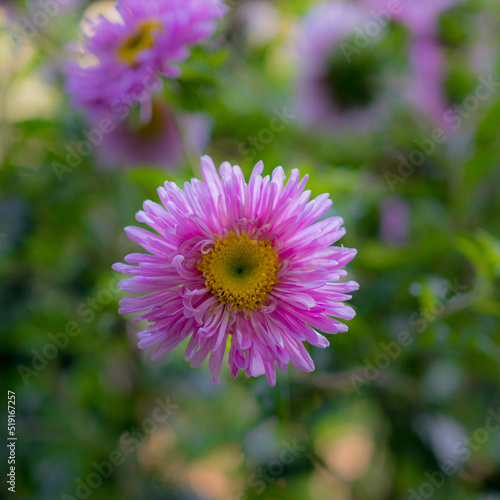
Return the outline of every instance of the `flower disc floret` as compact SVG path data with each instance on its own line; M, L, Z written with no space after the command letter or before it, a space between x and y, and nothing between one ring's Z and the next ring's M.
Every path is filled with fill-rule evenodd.
M250 239L245 232L238 236L231 230L227 237L218 238L214 248L207 253L197 267L204 274L206 287L225 304L229 304L238 311L254 311L264 305L273 286L278 281L277 274L280 268L278 261L278 254L267 239L262 241Z
M154 46L154 33L162 30L162 26L159 22L151 20L152 21L147 21L140 25L134 33L124 40L118 50L119 58L121 61L132 66L135 64L139 53Z

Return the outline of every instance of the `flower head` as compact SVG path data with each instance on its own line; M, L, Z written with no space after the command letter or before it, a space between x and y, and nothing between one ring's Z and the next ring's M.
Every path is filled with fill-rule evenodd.
M340 129L364 129L372 127L383 119L389 107L387 79L384 74L384 58L377 55L377 40L371 38L360 47L359 34L370 20L369 12L360 5L351 3L330 1L316 6L310 11L301 24L299 44L299 57L300 74L297 84L297 111L305 125L333 130ZM384 33L381 26L379 35Z
M446 67L445 54L440 42L439 27L439 20L441 15L458 4L458 0L421 0L417 2L410 0L403 0L397 8L388 13L385 0L365 0L363 5L373 13L382 12L389 15L390 19L403 25L409 30L410 36L408 52L408 65L410 70L404 96L418 114L424 115L435 124L449 130L450 126L443 120L448 106L444 88L444 84L446 77Z
M189 56L189 48L212 35L216 27L216 20L226 12L221 0L119 0L116 8L115 19L107 19L102 16L89 26L90 33L85 35L81 55L81 64L73 61L66 66L67 89L75 106L92 114L121 113L120 108L138 102L145 107L145 115L149 113L148 106L151 102L151 95L162 88L161 76L176 77L180 74L178 63Z
M116 168L131 167L142 164L147 164L159 167L172 168L179 164L185 157L185 149L193 153L199 154L206 147L210 135L211 123L208 117L200 113L179 113L159 100L153 99L151 117L147 123L130 120L116 124L112 131L108 133L96 150L100 165L109 168Z
M458 4L460 0L420 0L417 2L413 0L403 0L395 7L389 10L387 0L364 0L366 7L371 9L375 13L384 13L389 16L392 20L403 22L412 32L414 36L421 37L431 37L437 35L439 17L442 13Z
M277 167L270 176L262 177L263 163L257 163L247 185L240 167L223 163L218 174L211 159L205 155L201 161L202 181L195 179L184 185L184 192L172 181L157 190L163 206L151 201L144 202L144 210L137 213L137 221L148 224L158 235L137 227L126 227L126 234L150 254L134 253L126 257L127 264L116 263L113 269L135 277L122 280L120 286L124 291L143 295L122 298L120 313L143 313L136 320L144 319L151 323L139 336L139 348L157 345L152 359L159 359L189 337L184 358L197 367L210 354L209 366L214 383L218 382L225 349L229 345L229 364L233 378L243 369L249 377L266 374L271 386L276 382L275 362L282 372L290 362L301 371L312 371L315 365L302 342L325 348L330 343L317 330L327 333L345 332L348 328L336 318L347 320L355 315L353 309L342 303L350 298L348 293L359 288L356 282L337 282L347 272L341 268L356 255L356 250L332 245L344 235L343 221L339 216L322 219L332 204L327 193L309 201L310 191L304 191L308 176L300 179L299 171L294 169L285 185L284 169Z

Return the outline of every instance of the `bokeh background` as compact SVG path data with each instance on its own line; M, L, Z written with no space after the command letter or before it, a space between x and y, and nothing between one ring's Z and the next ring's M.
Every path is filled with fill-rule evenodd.
M2 437L6 432L7 389L17 393L17 487L14 495L2 484L0 497L52 500L61 498L215 500L499 499L500 491L500 85L500 5L497 0L449 2L425 37L434 51L435 64L416 51L417 33L396 18L382 23L352 67L332 52L330 90L339 106L331 123L304 115L304 89L311 71L304 53L304 20L317 3L304 0L232 1L212 40L193 50L178 80L167 81L159 99L179 116L184 113L203 118L198 142L187 131L182 155L171 166L140 163L111 169L96 150L71 167L67 161L68 147L76 149L92 126L72 107L64 88L62 65L69 58L68 43L78 39L82 15L109 10L108 2L59 1L57 11L33 36L25 20L33 21L43 2L1 2L0 7L0 320ZM120 292L111 265L138 248L123 233L146 198L157 201L156 188L167 179L182 183L199 174L199 154L240 165L247 176L255 162L262 159L269 174L276 165L310 174L309 187L314 195L331 192L335 213L344 217L347 234L341 243L359 250L348 271L360 285L351 302L357 313L347 332L332 337L329 349L310 348L317 370L307 375L290 367L271 389L264 378L232 380L224 364L219 386L213 386L206 365L192 370L184 360L182 346L158 362L135 346L140 325L118 314ZM378 100L382 103L353 121L345 110ZM364 43L358 31L341 35L356 48ZM1 445L1 476L7 471L6 447ZM431 2L413 0L417 13L430 8ZM385 5L365 5L368 15ZM473 99L483 81L480 99ZM365 77L374 69L378 79Z

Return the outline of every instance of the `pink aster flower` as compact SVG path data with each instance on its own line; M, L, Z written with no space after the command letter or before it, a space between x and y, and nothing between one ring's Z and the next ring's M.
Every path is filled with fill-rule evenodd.
M378 124L387 114L391 101L388 97L390 80L384 75L383 58L377 57L376 50L377 43L384 34L384 27L381 27L377 37L363 35L365 40L361 48L356 38L371 20L370 13L360 4L330 1L316 6L307 14L300 27L298 48L299 56L299 74L297 85L296 105L297 113L304 124L322 129L334 130L343 129L368 129Z
M185 150L193 154L199 155L206 147L210 137L211 121L206 115L199 113L180 113L155 99L152 104L151 119L145 123L134 123L130 120L117 123L114 129L104 137L102 142L96 150L100 165L107 168L120 168L146 164L159 167L172 168L179 164L185 157Z
M177 77L180 73L178 63L188 57L190 47L210 37L216 29L216 20L226 12L221 0L119 0L116 8L119 19L115 21L100 17L96 23L89 23L90 34L84 36L83 46L80 54L81 62L72 61L66 65L67 89L75 106L92 114L120 113L119 106L141 103L146 122L150 113L151 94L162 89L162 77Z
M184 358L197 367L210 355L209 366L214 383L218 383L225 350L229 347L229 366L233 378L243 369L248 377L266 374L271 386L276 382L275 363L282 372L290 362L301 371L311 372L315 366L303 342L324 348L330 344L319 332L334 333L347 331L347 326L336 318L350 320L356 313L344 303L359 286L354 281L338 282L347 272L341 268L355 256L356 250L332 245L345 235L341 217L323 218L332 204L327 193L309 201L310 191L304 191L308 176L300 179L299 171L294 169L285 185L284 169L277 167L270 176L262 177L263 163L257 163L247 184L240 168L224 161L218 173L211 159L205 155L201 161L202 181L194 179L181 190L174 182L168 182L157 190L163 206L151 201L144 202L144 211L137 212L137 220L150 226L157 234L139 227L126 227L126 234L150 253L132 253L125 258L127 264L114 264L113 269L135 277L122 280L120 286L123 291L139 294L122 299L120 313L143 313L135 320L147 320L150 324L139 336L139 348L157 345L152 357L157 360L188 338Z

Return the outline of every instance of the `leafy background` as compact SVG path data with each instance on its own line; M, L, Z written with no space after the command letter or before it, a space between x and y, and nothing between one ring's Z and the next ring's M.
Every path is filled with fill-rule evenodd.
M17 498L40 500L86 496L76 488L96 471L93 463L107 461L116 451L124 460L88 492L91 499L333 499L401 499L412 498L467 499L500 499L500 432L482 433L489 413L500 412L500 293L500 196L500 92L493 93L470 118L415 171L390 188L388 173L399 175L397 157L415 150L415 141L429 138L434 126L410 109L400 106L393 117L368 133L306 130L295 118L268 143L252 150L248 139L268 127L277 110L291 113L298 69L291 47L296 25L314 2L291 0L271 2L234 1L213 42L193 51L178 82L167 84L163 97L179 109L208 113L214 120L211 141L207 151L217 164L225 160L241 166L247 176L256 160L263 159L268 173L277 165L311 174L308 186L314 195L330 192L336 212L344 217L347 233L341 243L359 250L348 270L361 286L351 302L358 314L349 324L349 332L332 337L329 349L310 348L318 369L305 375L292 368L280 375L274 389L263 379L230 378L226 365L220 385L212 386L206 365L192 370L183 360L182 347L155 363L134 345L140 326L117 314L120 292L111 265L136 248L122 233L145 199L157 200L156 188L167 179L181 183L199 174L199 157L188 157L177 170L167 171L144 165L127 171L106 171L92 154L59 180L52 162L64 162L66 145L76 146L88 124L69 106L60 71L67 41L77 38L85 1L61 10L33 39L15 41L6 12L13 8L21 17L37 10L36 2L4 2L0 8L0 115L2 139L0 146L0 269L2 422L6 422L6 390L17 392ZM496 59L488 72L499 77L499 6L496 0L479 0L462 3L443 17L440 29L449 73L448 92L459 103L479 81L464 55L481 37ZM401 241L387 241L382 230L389 206L408 215L408 231ZM80 331L50 360L36 362L36 357L72 321ZM159 398L172 404L167 420L148 431ZM405 33L387 56L404 73ZM406 333L406 343L387 365L383 348ZM456 464L456 470L442 481L439 471L447 458ZM7 471L6 447L2 446L2 471ZM484 41L487 22L493 35Z

